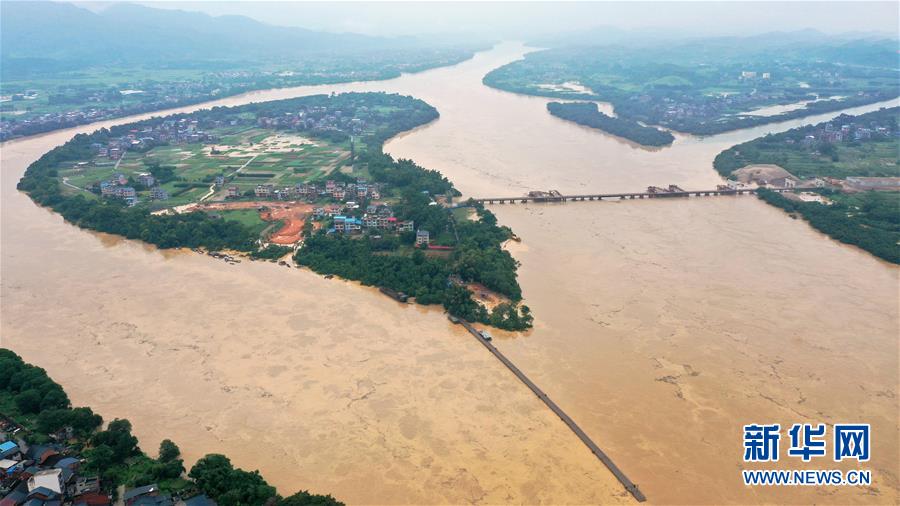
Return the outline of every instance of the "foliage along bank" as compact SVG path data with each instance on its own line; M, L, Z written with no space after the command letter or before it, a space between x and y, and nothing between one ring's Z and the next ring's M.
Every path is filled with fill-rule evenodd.
M759 198L769 204L802 217L814 228L843 243L856 246L882 259L900 265L900 202L896 193L872 191L849 195L824 190L820 192L832 200L832 205L825 205L815 202L802 202L791 200L780 194L766 189L760 189L757 194Z
M114 495L120 484L130 488L157 483L162 491L185 498L206 494L222 506L293 506L310 505L335 506L343 504L329 495L315 495L303 490L286 498L279 497L275 488L268 484L257 471L250 472L234 467L226 456L211 453L199 460L186 475L179 448L169 439L162 440L157 458L150 457L140 448L129 421L124 419L112 420L103 429L103 419L87 407L73 408L62 387L51 379L44 369L25 363L15 352L0 348L0 413L26 429L18 434L30 445L57 444L65 455L84 459L78 472L83 476L100 478L101 490Z
M769 134L731 147L718 154L714 160L714 168L724 177L729 178L733 171L753 164L775 164L800 178L821 177L843 178L848 176L867 177L900 177L900 158L897 154L898 133L900 129L900 107L890 107L858 115L842 114L828 121L806 125L775 134ZM848 126L846 136L841 131L844 126ZM851 132L859 132L859 137L851 136ZM837 140L837 133L842 136Z
M632 141L645 146L665 146L670 144L674 141L674 137L671 133L656 128L644 126L632 120L609 116L599 111L598 105L593 102L561 103L556 102L549 102L547 106L548 111L554 116L585 126L601 130Z
M479 206L476 220L456 223L449 209L434 201L439 197L449 199L458 194L449 180L437 171L423 168L409 160L396 160L382 151L383 142L395 135L438 118L438 111L421 100L382 93L347 93L338 95L320 95L227 108L223 107L149 120L78 135L65 144L50 151L28 167L18 187L39 204L52 208L69 221L81 227L140 240L165 248L181 247L236 250L267 258L283 251L259 251L255 234L245 225L212 217L205 213L153 215L143 206L127 207L120 201L65 193L60 183L57 168L63 163L89 159L92 155L91 146L164 121L189 118L204 121L233 118L237 115L276 117L295 109L298 105L361 100L373 107L388 106L398 109L361 141L364 148L353 161L367 170L373 181L387 185L400 198L395 208L397 218L414 222L418 228L429 231L435 245L447 247L448 254L439 255L413 248L414 234L386 237L369 234L351 239L320 231L308 238L295 257L296 262L324 274L335 274L345 278L407 292L420 304L441 304L452 314L470 320L494 325L509 330L530 329L532 317L528 308L519 304L522 294L516 278L517 263L500 245L512 235L508 228L498 226L494 215ZM462 284L475 281L510 299L490 313L476 302ZM348 133L337 130L311 130L302 132L312 138L345 139Z

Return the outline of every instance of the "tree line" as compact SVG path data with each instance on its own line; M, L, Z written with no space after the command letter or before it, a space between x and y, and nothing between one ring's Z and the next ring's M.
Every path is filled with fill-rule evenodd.
M853 245L889 262L900 264L900 202L896 193L871 191L851 196L847 196L824 191L825 196L830 196L834 201L830 206L814 202L802 202L791 200L776 192L760 188L758 197L769 204L802 216L812 227L841 242Z
M335 506L343 504L329 495L319 495L301 491L286 498L279 496L275 488L268 484L257 471L250 472L234 467L226 456L211 453L199 460L184 477L185 470L178 446L168 438L161 442L157 458L151 458L139 447L130 422L124 419L113 420L103 429L103 418L87 407L73 408L63 389L48 376L45 370L25 362L11 350L0 349L0 398L4 405L11 405L15 411L5 414L27 427L23 437L30 444L44 444L51 441L51 436L64 429L70 428L84 459L82 470L100 477L103 488L115 492L118 486L136 487L157 483L166 491L178 490L184 497L204 493L223 506L299 506L308 505Z
M670 133L656 128L644 126L633 120L609 116L599 111L597 104L592 102L562 103L556 102L549 102L547 106L548 111L553 115L582 125L601 130L620 137L628 139L645 146L663 146L671 144L674 140L674 136Z
M126 207L122 201L66 194L59 183L57 169L63 163L90 159L94 154L92 144L103 144L126 133L168 120L195 119L202 124L266 116L276 118L305 107L327 106L329 110L372 115L377 126L365 140L366 147L356 161L365 165L374 181L385 184L401 197L394 210L398 219L414 221L418 229L428 230L436 242L455 247L450 259L425 257L421 251L407 254L415 235L409 233L398 240L348 240L335 236L317 235L309 237L296 256L296 261L324 274L335 274L369 284L389 287L415 295L418 302L424 304L443 304L452 314L514 330L530 328L532 317L527 308L520 312L521 291L516 278L517 263L500 245L510 236L509 228L497 226L495 216L479 206L479 221L455 224L448 209L433 203L432 196L458 196L451 182L438 171L426 169L409 160L395 160L382 150L383 142L398 133L433 120L439 113L421 100L383 93L348 93L337 95L320 95L227 108L223 107L149 120L78 135L62 146L55 148L30 165L18 186L40 204L54 209L69 221L81 227L140 240L165 248L185 247L245 251L265 259L282 253L281 248L258 252L257 238L250 228L237 222L218 219L202 212L153 216L145 206ZM464 281L475 281L510 298L513 303L489 314L469 296L466 301L459 291L451 298L451 276ZM173 176L168 167L153 165L150 169L164 179Z

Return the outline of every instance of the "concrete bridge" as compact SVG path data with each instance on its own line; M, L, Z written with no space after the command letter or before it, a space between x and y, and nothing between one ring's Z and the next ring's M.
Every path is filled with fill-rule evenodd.
M531 203L582 201L622 200L631 199L660 198L676 198L699 197L755 194L758 190L751 188L743 189L683 190L679 188L675 190L664 190L624 193L592 194L583 194L563 195L558 192L532 192L528 195L513 197L493 197L473 198L472 200L482 204ZM775 189L771 191L780 192L792 191L792 189Z

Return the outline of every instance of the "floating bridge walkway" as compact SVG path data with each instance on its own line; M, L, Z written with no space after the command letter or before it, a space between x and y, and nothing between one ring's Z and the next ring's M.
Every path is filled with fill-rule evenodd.
M630 494L639 502L643 502L647 499L638 488L577 424L552 400L533 382L490 342L484 339L478 330L465 320L460 320L460 323L519 379L567 425L591 451L612 473Z

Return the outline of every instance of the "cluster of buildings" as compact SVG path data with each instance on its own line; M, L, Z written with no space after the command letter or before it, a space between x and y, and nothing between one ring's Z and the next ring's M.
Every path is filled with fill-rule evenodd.
M293 186L278 188L271 184L258 184L254 190L255 197L263 199L294 200L300 199L313 200L321 198L330 198L338 202L360 201L368 199L380 199L383 187L381 183L371 183L359 178L355 183L347 183L328 180L324 186L313 183L299 183ZM227 188L226 198L241 198L240 190L238 186L231 186Z
M368 115L369 109L365 106L358 107L351 113L337 109L333 110L323 106L300 106L297 112L292 112L274 117L258 117L257 122L260 127L269 128L289 128L301 130L330 130L341 131L353 134L358 134L364 132L367 122L362 118Z
M824 188L835 184L828 178L814 178L802 180L790 174L778 174L777 176L769 177L751 176L749 181L745 182L733 180L726 180L725 184L716 186L718 190L744 190L758 188L785 189L804 188Z
M198 80L178 82L147 82L138 84L126 85L125 89L111 92L107 87L88 88L66 98L71 105L71 109L35 114L4 114L0 126L0 140L39 133L61 128L65 128L93 122L168 108L209 99L218 94L218 84ZM37 98L37 92L30 96L23 96L22 100L33 100ZM10 96L8 102L13 103L20 99L15 96Z
M717 118L734 109L744 110L753 108L754 105L767 101L770 97L764 92L757 91L750 93L730 93L713 96L699 96L687 92L660 98L649 95L642 95L632 98L637 102L655 118L659 118L660 122L688 120L701 120Z
M119 173L113 175L111 179L100 182L94 186L87 188L91 191L97 191L103 197L123 199L127 205L132 206L138 204L138 198L137 191L133 186L129 186L129 179L123 174ZM137 182L143 186L149 188L149 195L152 200L167 200L169 196L167 191L156 184L155 178L150 173L140 173L137 178Z
M367 206L364 213L360 216L345 215L345 211L352 211L360 207L354 203L349 202L346 207L332 206L325 208L316 208L313 215L318 218L332 217L333 226L328 233L352 234L361 233L365 230L392 232L411 232L415 230L413 220L400 220L395 217L390 206L382 204L371 204Z
M11 441L0 438L0 479L0 506L111 506L113 502L109 492L102 489L100 480L95 476L83 473L84 460L80 455L70 452L66 446L58 443L43 445L28 445L23 440ZM156 484L126 490L118 503L127 506L215 506L215 502L203 494L187 499L173 498L161 492ZM56 441L67 441L72 436L70 428L53 436ZM14 426L8 423L4 430Z
M812 147L821 143L836 143L854 141L864 141L874 139L885 139L899 135L900 130L894 130L888 125L882 125L874 124L864 125L852 122L839 125L833 122L829 122L804 136L800 143L803 147ZM791 145L797 141L789 138L785 141Z
M745 71L741 71L740 80L754 80L759 79L766 80L770 80L772 76L770 72Z
M216 142L218 138L200 128L198 120L183 118L178 120L165 120L141 129L134 129L122 136L109 139L106 144L94 143L92 147L100 157L107 157L111 160L118 160L128 149L141 149L165 143L173 143L180 144L187 143Z
M105 143L93 143L91 146L97 156L114 161L120 160L129 149L143 149L164 143L216 142L217 138L199 128L198 121L183 118L179 120L166 120L139 130L135 129L122 136L110 139ZM130 183L125 174L117 173L109 180L97 182L84 188L106 197L123 199L130 207L138 203L137 190ZM134 180L149 191L149 198L153 200L167 200L169 196L167 191L160 186L151 173L139 173Z

